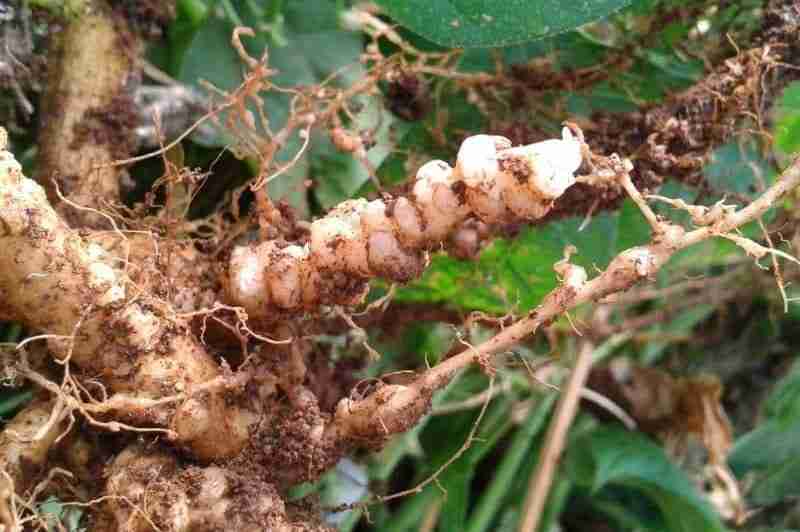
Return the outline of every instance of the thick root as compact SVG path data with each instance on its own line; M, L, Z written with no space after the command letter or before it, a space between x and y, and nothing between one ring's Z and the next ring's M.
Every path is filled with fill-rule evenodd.
M187 313L212 307L221 290L213 261L198 250L192 240L171 240L140 232L123 235L115 232L97 234L91 239L124 264L127 276L137 289L169 303L176 312Z
M0 437L0 520L7 530L17 530L18 517L12 509L16 507L13 500L17 496L24 497L27 491L33 488L44 472L50 448L65 429L64 419L59 417L51 419L51 413L54 406L54 401L35 400L18 413L5 427Z
M206 391L184 400L158 404L157 399L191 394L197 387L220 376L220 368L167 303L140 292L123 273L123 263L67 226L49 204L42 188L22 175L19 165L8 152L0 152L0 243L5 251L0 256L0 318L20 321L49 334L48 345L58 357L67 358L84 371L101 378L106 387L117 394L109 399L117 413L136 423L171 429L177 443L188 448L200 458L209 460L236 455L245 445L253 418L243 409L229 406L219 390Z
M0 436L0 471L5 472L0 477L4 492L9 483L13 483L13 487L19 493L23 493L33 485L40 476L47 461L48 452L55 441L65 429L64 420L57 417L51 420L51 416L54 405L54 401L35 400L18 413L5 427Z
M90 210L79 210L59 201L55 183L70 203L97 208L105 203L119 203L120 169L107 165L113 161L127 157L133 148L132 130L136 123L133 94L138 82L136 59L144 49L142 39L132 32L101 1L89 1L86 12L69 20L62 31L54 34L48 54L49 78L41 112L43 119L39 145L38 180L46 189L51 201L73 226L108 227L108 221Z

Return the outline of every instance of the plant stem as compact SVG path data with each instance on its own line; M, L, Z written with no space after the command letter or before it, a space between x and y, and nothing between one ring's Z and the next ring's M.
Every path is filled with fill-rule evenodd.
M543 400L529 416L524 425L518 429L510 447L488 488L481 497L474 512L470 516L467 532L484 532L489 529L492 521L511 487L513 478L518 472L526 454L530 448L533 440L542 428L550 411L556 395L552 394Z
M555 470L563 450L569 428L576 414L580 398L580 391L584 386L589 374L593 358L594 346L590 341L585 341L581 348L573 371L556 407L554 417L548 429L543 450L540 456L535 472L530 478L528 490L523 509L523 517L519 528L519 532L533 532L537 529L552 481Z

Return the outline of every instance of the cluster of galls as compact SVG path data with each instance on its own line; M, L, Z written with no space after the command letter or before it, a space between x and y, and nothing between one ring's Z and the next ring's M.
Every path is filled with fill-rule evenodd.
M309 243L301 245L270 241L234 249L223 281L230 302L245 308L251 317L264 318L276 311L297 311L327 304L352 305L361 302L366 294L368 278L379 277L398 282L405 282L419 275L427 263L427 253L449 239L464 239L459 230L474 230L464 223L473 217L490 226L536 220L547 214L556 198L575 182L574 173L582 164L582 144L564 127L562 139L553 139L525 146L513 147L508 139L498 136L478 135L467 138L460 147L455 168L440 160L430 161L418 169L411 196L368 201L364 199L346 200L325 216L311 223Z

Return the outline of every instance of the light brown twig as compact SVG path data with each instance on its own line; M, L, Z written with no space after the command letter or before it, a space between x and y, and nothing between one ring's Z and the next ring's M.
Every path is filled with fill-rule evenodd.
M592 357L594 349L593 343L589 341L584 341L579 352L574 368L556 406L554 416L546 434L544 446L539 458L535 472L529 479L528 490L523 507L523 517L519 528L519 532L535 532L542 514L543 508L552 483L554 473L565 444L567 432L577 412L580 399L580 393L586 383L592 363Z

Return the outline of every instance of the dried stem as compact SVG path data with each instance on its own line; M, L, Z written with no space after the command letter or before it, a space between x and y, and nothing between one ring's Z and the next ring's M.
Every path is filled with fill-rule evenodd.
M580 400L581 392L587 380L593 359L594 345L589 341L584 341L579 352L574 368L556 406L554 416L545 438L545 442L534 474L530 477L527 494L523 506L523 517L519 528L519 532L535 532L539 523L542 513L552 482L554 473L564 447L568 430L576 414Z

